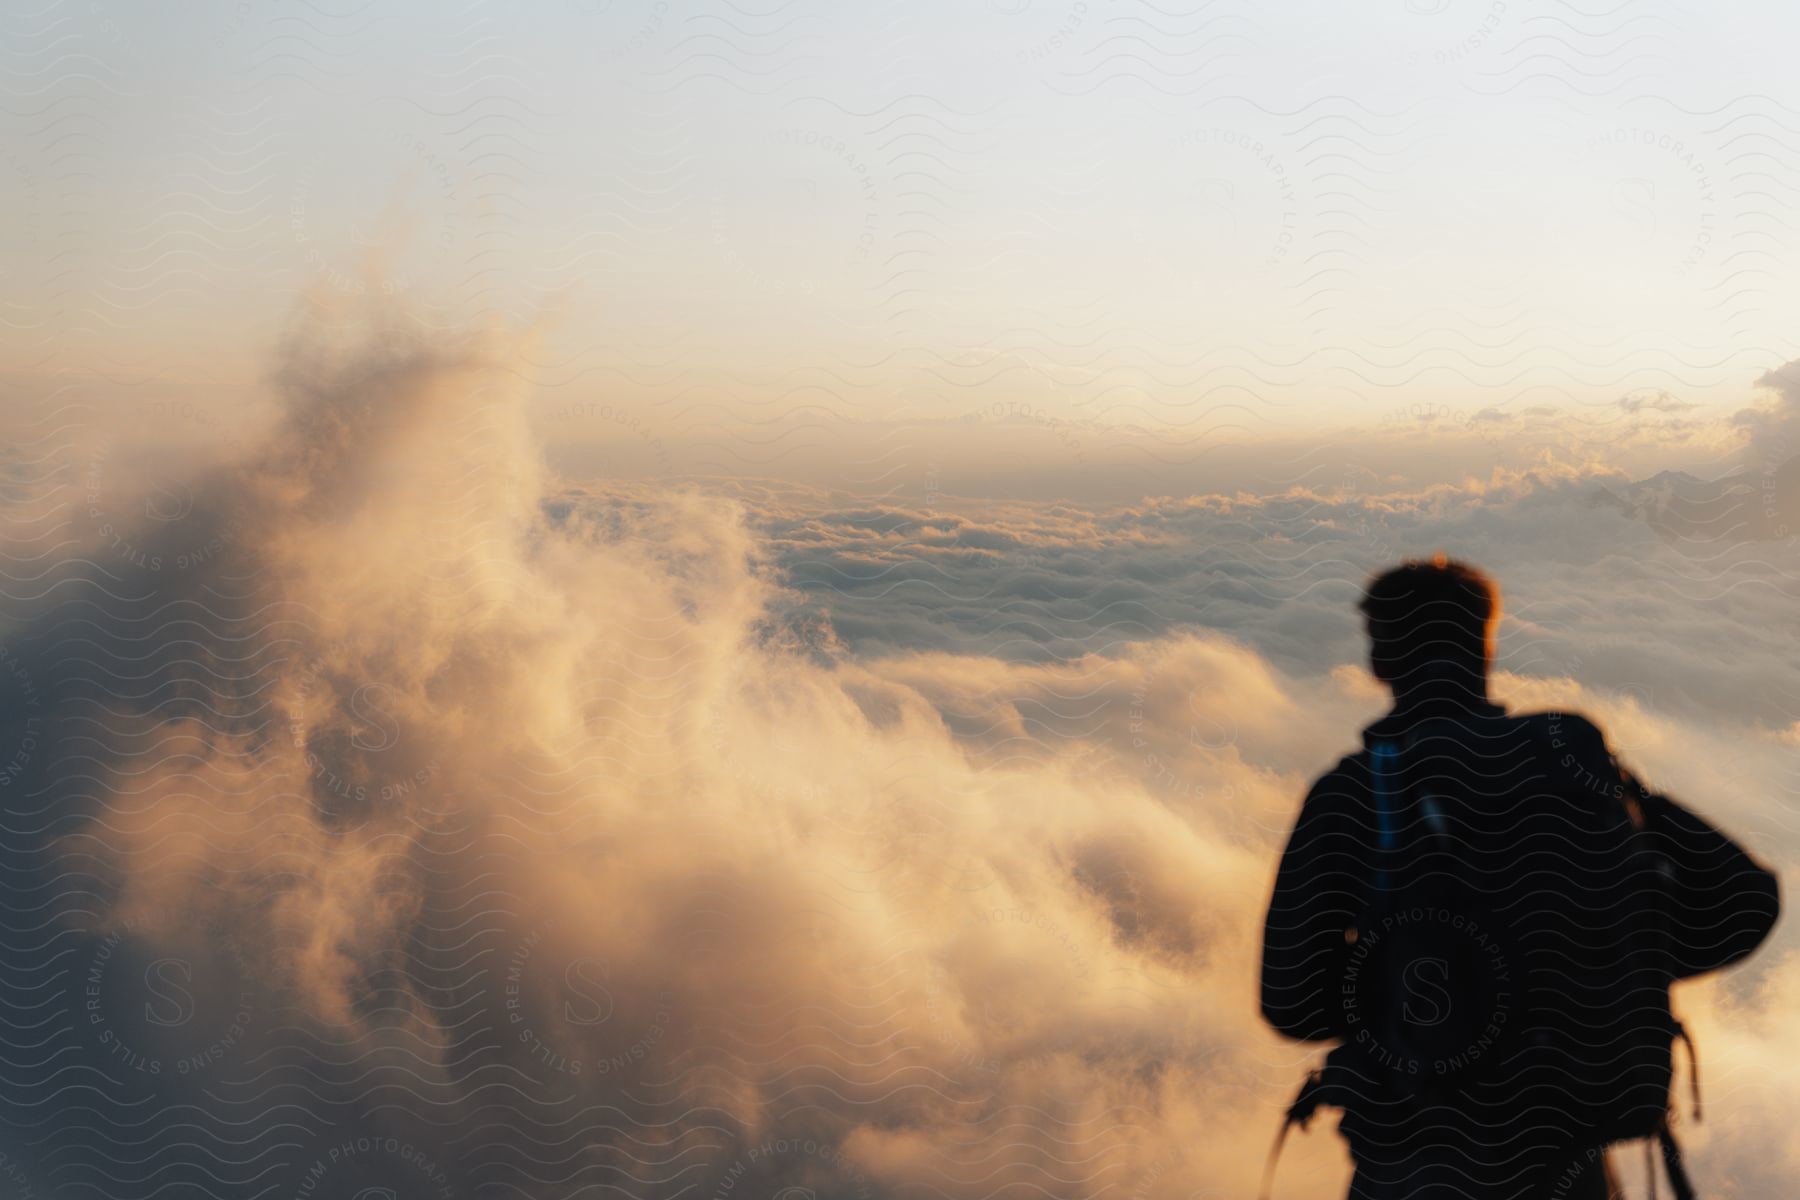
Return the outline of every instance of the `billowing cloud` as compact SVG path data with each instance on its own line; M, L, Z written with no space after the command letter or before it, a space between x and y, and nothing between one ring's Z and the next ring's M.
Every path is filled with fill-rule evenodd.
M1607 720L1657 776L1703 796L1730 763L1728 816L1745 832L1782 836L1794 681L1772 658L1768 694L1736 699L1724 664L1709 678L1647 632L1705 616L1746 637L1784 596L1725 565L1698 572L1578 471L1551 468L1418 492L1175 497L1093 513L1050 502L931 512L757 485L570 484L548 476L528 435L507 340L420 341L316 312L284 360L285 415L266 440L185 482L178 503L26 473L15 497L10 581L24 618L6 631L8 948L7 1161L37 1194L349 1197L375 1187L410 1196L745 1195L1125 1195L1160 1200L1249 1193L1279 1109L1310 1057L1261 1030L1253 1004L1257 926L1280 843L1303 790L1382 702L1357 660L1353 587L1379 560L1441 545L1501 568L1514 608L1504 686L1525 702L1579 705ZM1698 997L1734 1081L1713 1111L1732 1131L1696 1158L1751 1180L1746 1129L1776 1127L1740 1097L1782 1094L1764 1056L1792 972L1768 966ZM1342 1153L1316 1136L1283 1163L1284 1188L1303 1195L1342 1179ZM1581 634L1609 622L1630 644L1590 646Z

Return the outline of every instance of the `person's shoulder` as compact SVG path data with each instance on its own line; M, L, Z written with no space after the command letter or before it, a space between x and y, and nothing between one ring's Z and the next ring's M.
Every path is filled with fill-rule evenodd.
M1512 714L1514 718L1547 740L1553 749L1581 750L1606 747L1605 735L1597 723L1583 713L1565 709L1554 709Z
M1370 775L1368 750L1364 749L1345 755L1331 768L1319 776L1308 791L1307 805L1330 805L1336 802L1359 799L1367 789Z
M1540 762L1558 778L1578 781L1580 794L1587 797L1603 796L1611 800L1624 799L1624 782L1611 746L1599 725L1585 714L1568 710L1551 710L1520 715L1520 719L1530 731Z

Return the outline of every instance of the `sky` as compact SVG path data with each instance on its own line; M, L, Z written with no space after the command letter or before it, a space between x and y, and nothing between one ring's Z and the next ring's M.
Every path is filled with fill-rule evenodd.
M10 15L4 246L0 364L21 388L50 387L68 361L110 365L124 396L178 382L185 400L236 416L267 411L266 363L302 289L406 291L426 325L489 320L546 327L529 364L534 414L569 470L770 475L861 491L921 487L885 474L894 458L921 466L970 444L968 420L999 411L1092 428L1083 463L1021 430L1003 479L954 476L955 490L1132 496L1113 476L1147 471L1158 490L1235 485L1239 445L1367 428L1429 406L1517 414L1543 405L1603 423L1620 397L1661 390L1715 418L1734 412L1757 375L1794 358L1789 220L1796 167L1780 6L1600 6L1423 0L1366 5L1196 6L1010 0L870 6L599 3L527 5L193 3L173 12L54 4Z
M1738 835L1786 879L1799 846L1800 665L1791 638L1800 585L1800 353L1790 279L1800 110L1785 9L1415 0L1364 6L1000 1L900 5L244 3L47 5L0 14L0 506L0 895L2 1176L19 1196L694 1197L1211 1200L1247 1194L1312 1050L1278 1040L1255 1015L1258 922L1301 796L1383 709L1353 606L1372 570L1440 548L1490 568L1505 593L1494 692L1511 706L1587 712L1634 769ZM1788 923L1749 964L1676 990L1705 1062L1707 1119L1682 1131L1706 1195L1767 1197L1800 1172L1791 1072L1800 962ZM1331 1195L1348 1173L1329 1121L1289 1144L1277 1195Z

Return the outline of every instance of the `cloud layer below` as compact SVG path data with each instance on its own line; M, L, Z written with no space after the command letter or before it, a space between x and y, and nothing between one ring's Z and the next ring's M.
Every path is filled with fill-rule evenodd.
M569 482L549 476L529 435L509 341L418 342L316 311L284 358L285 417L269 438L198 474L142 474L65 436L51 409L15 473L9 584L22 617L6 633L6 947L8 1167L38 1193L353 1196L370 1186L418 1196L755 1195L1130 1196L1174 1200L1248 1194L1279 1111L1310 1057L1259 1028L1253 1006L1257 924L1281 841L1306 785L1380 708L1349 617L1355 584L1379 561L1441 546L1498 569L1510 595L1501 688L1521 704L1578 706L1603 719L1636 763L1781 859L1794 840L1792 756L1800 691L1782 635L1794 590L1786 541L1686 542L1648 520L1622 477L1551 468L1418 492L1200 496L1088 512L1052 502L901 508L775 485ZM1716 1126L1695 1140L1701 1169L1757 1196L1800 1166L1776 1117L1800 1097L1777 1070L1798 978L1773 949L1753 968L1686 998L1705 1039ZM1338 1147L1316 1135L1283 1165L1284 1189L1320 1191L1344 1174Z

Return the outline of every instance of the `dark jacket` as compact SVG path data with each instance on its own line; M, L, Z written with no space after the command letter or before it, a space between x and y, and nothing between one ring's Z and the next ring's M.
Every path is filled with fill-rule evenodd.
M1533 761L1528 768L1509 763L1509 788L1553 793L1573 804L1614 794L1635 806L1672 865L1668 905L1677 978L1720 969L1749 955L1767 936L1780 910L1776 876L1720 831L1672 799L1644 789L1616 761L1597 727L1577 713L1540 713L1511 718L1500 706L1483 704L1449 714L1478 756L1526 746ZM1260 1005L1266 1021L1287 1037L1309 1041L1341 1038L1346 1032L1335 999L1346 953L1345 931L1369 902L1376 837L1369 748L1376 740L1401 737L1427 720L1447 715L1424 708L1406 713L1392 712L1363 731L1364 750L1345 758L1312 786L1282 856L1264 930ZM1489 773L1500 777L1503 768L1496 762Z
M1544 1171L1574 1146L1563 1099L1585 1079L1603 1094L1616 1072L1617 1022L1668 1021L1667 982L1722 968L1750 954L1769 932L1780 910L1776 877L1728 837L1674 801L1645 788L1616 762L1598 728L1576 713L1511 714L1485 701L1439 699L1392 712L1363 731L1364 750L1345 758L1311 788L1283 855L1264 930L1260 1004L1266 1021L1290 1039L1344 1042L1332 1055L1330 1103L1345 1110L1341 1126L1359 1166L1352 1196L1534 1197L1545 1194ZM1492 1046L1483 1083L1426 1095L1398 1079L1384 1018L1416 1030L1421 1016L1375 986L1385 975L1368 967L1382 935L1346 931L1388 925L1394 897L1420 894L1393 881L1408 872L1458 896L1441 911L1458 932L1441 935L1492 967ZM1630 876L1605 874L1617 860L1584 848L1627 836L1659 853L1627 859ZM1383 771L1388 800L1377 810L1372 750L1402 746L1403 769ZM1642 955L1644 928L1662 931L1650 960ZM1402 1068L1429 1077L1439 1065L1406 1058ZM1576 1029L1565 1050L1546 1040L1557 1029ZM1621 980L1638 1001L1614 1002ZM1649 974L1626 975L1648 960L1658 964ZM1384 823L1394 849L1380 849Z

